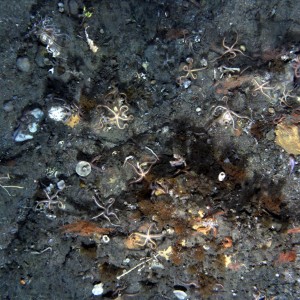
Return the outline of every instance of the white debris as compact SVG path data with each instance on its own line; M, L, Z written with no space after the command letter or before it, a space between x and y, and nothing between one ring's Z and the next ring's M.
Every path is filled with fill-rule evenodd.
M89 36L87 32L87 28L89 27L86 27L85 30L85 34L88 45L90 49L93 53L96 53L97 52L99 48L95 45L93 40L89 38Z
M64 107L60 106L54 106L49 109L48 114L49 118L53 119L55 121L63 121L63 122L67 120L71 115L70 111Z
M102 295L104 291L103 287L103 283L98 283L100 284L95 284L92 290L92 294L96 296Z
M24 134L23 132L19 131L15 134L14 139L17 142L22 142L28 140L33 139L33 136L28 134Z
M220 172L218 176L218 179L220 182L224 180L226 176L225 172Z
M106 235L103 235L102 238L103 243L109 243L110 242L110 238Z

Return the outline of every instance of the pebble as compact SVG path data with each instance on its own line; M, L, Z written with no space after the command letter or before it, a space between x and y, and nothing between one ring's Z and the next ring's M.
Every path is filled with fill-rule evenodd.
M14 107L13 101L11 100L7 101L3 104L3 110L7 112L9 112L13 111Z
M22 72L29 72L31 68L31 65L29 59L26 57L19 57L16 62L18 70L20 70Z

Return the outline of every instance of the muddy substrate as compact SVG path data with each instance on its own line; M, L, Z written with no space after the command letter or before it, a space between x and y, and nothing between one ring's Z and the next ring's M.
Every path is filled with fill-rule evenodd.
M1 7L1 73L0 164L0 200L1 299L292 299L300 299L299 286L299 203L300 174L297 162L298 148L300 53L300 4L296 1L91 1L69 0L58 4L54 1L6 1ZM275 138L279 123L286 130L294 127L292 138L279 143Z

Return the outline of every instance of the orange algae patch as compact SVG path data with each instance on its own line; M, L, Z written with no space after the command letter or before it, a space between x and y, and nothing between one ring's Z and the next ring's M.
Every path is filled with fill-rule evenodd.
M281 264L291 262L295 262L296 260L297 255L295 250L290 250L292 251L285 251L280 253L279 256L275 262L275 264Z
M298 228L294 228L288 229L286 233L289 234L300 233L300 227L296 227Z
M86 236L88 237L96 235L104 235L112 232L115 229L109 228L103 228L92 222L81 220L82 221L78 221L63 226L61 229L63 233L71 233L76 234L80 236Z

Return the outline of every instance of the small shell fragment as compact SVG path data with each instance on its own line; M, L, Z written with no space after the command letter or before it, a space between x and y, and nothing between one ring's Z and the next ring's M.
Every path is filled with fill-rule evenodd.
M187 299L187 295L184 291L180 290L173 290L173 292L176 298L180 300L185 300Z
M91 172L91 166L89 162L84 161L80 161L76 166L76 172L79 176L84 177L88 176Z
M226 176L225 172L220 172L218 176L218 179L220 182L224 180Z
M110 240L109 236L105 235L103 235L102 238L103 243L109 243L110 241Z

